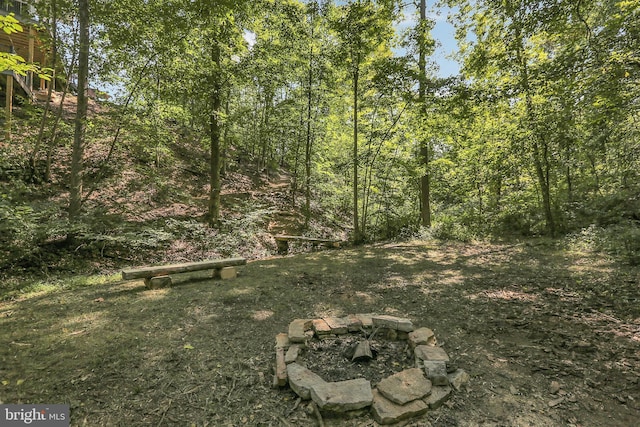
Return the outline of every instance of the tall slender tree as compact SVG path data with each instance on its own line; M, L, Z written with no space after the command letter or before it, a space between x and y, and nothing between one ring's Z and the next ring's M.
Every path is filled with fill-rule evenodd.
M427 108L427 77L426 62L427 57L431 52L433 44L428 34L430 23L427 19L426 12L426 0L420 0L418 11L419 17L417 28L418 65L418 102L420 113L422 128L426 122ZM420 209L421 225L425 227L431 227L431 198L430 193L431 185L430 154L432 150L431 143L431 139L423 129L419 134L421 136L420 147L420 159L425 169L420 181Z
M359 105L361 78L372 59L374 52L380 49L388 48L394 33L392 24L397 12L395 2L376 2L372 0L356 0L347 3L337 8L338 15L334 26L339 35L342 47L339 59L346 63L351 85L351 94L352 152L353 240L357 243L362 242L365 237L362 233L359 217L359 199L360 195L359 182L360 159L359 146L359 129L360 109Z
M71 221L76 221L82 209L83 177L83 160L87 121L88 101L87 95L89 67L90 25L90 9L88 0L78 0L78 7L79 37L78 75L77 84L78 91L76 116L74 126L74 135L72 151L70 185L70 200L68 212Z
M311 1L308 6L309 33L308 44L308 63L307 86L307 107L306 126L305 149L305 184L304 188L305 200L304 210L305 220L305 228L308 228L311 215L311 186L312 164L312 144L313 140L312 133L312 108L314 85L314 39L316 22L318 11L318 5L316 1Z

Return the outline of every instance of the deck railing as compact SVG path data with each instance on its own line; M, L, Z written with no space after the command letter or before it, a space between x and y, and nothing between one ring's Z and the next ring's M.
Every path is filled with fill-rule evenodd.
M13 13L19 20L29 22L32 18L34 10L30 1L20 0L0 0L0 14L8 14ZM29 75L25 77L19 75L13 72L3 71L3 74L11 74L16 82L26 93L29 98L32 98L33 94L30 83L33 77ZM12 53L15 53L13 46L0 45L0 51Z
M32 14L32 7L28 1L20 0L0 0L0 11L7 13L13 13L17 16L27 16Z

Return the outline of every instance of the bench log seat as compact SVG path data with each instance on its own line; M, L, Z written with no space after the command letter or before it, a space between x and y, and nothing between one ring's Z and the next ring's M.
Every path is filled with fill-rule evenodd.
M282 235L278 235L274 236L275 241L276 241L278 253L283 255L288 253L289 247L289 241L295 241L311 243L313 247L321 244L330 246L335 248L339 248L341 240L337 239L333 239L315 238L302 236Z
M147 287L152 289L169 286L171 285L171 279L168 274L184 273L205 270L214 270L214 277L223 279L236 277L235 266L244 265L248 262L245 258L231 258L227 259L210 260L158 266L154 266L126 269L122 271L122 280L131 280L143 278Z

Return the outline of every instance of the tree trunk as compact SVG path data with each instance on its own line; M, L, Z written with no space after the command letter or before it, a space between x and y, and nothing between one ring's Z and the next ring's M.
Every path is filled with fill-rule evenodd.
M220 168L220 175L224 177L227 173L228 161L228 157L227 153L229 145L229 122L227 121L224 125L224 129L223 133L222 142L223 142L221 150L220 159L221 163ZM230 114L230 100L231 94L229 89L226 96L224 114L228 118Z
M47 92L47 99L44 110L35 144L30 159L32 179L34 179L37 174L37 159L44 136L44 131L50 109L50 102L53 89L57 75L56 71L57 59L57 50L58 46L57 37L57 14L56 1L52 0L51 5L51 20L50 24L52 35L52 58L53 70L52 81Z
M211 227L217 226L219 222L220 210L220 194L221 190L220 169L221 160L220 157L220 145L221 133L219 120L221 116L221 89L220 76L216 74L214 78L212 96L211 94L212 111L210 117L210 190L209 201L208 222ZM217 68L215 72L219 74L221 58L220 48L217 42L212 43L212 59Z
M298 129L298 132L296 136L296 142L294 158L293 173L291 189L291 207L295 208L297 200L298 182L299 175L300 155L300 150L302 145L304 124L305 117L304 116L304 111L300 110L300 117Z
M534 164L543 199L543 208L545 216L546 224L547 229L550 235L555 236L556 232L555 222L553 216L551 206L549 171L548 152L548 143L538 132L534 132L536 135L532 138L533 144L533 154ZM531 101L527 94L527 109L532 108ZM529 112L529 120L536 120Z
M359 66L359 60L356 60L354 65L353 76L353 212L354 234L354 243L361 243L362 239L359 223L358 206L358 171L359 167L358 148L358 94Z
M566 143L565 152L565 176L567 188L567 199L569 202L573 202L573 186L571 166L571 151L570 146L571 142L569 139Z
M76 42L78 38L78 31L75 30L71 61L69 62L65 76L66 82L61 95L59 106L56 111L55 119L52 126L50 133L46 158L45 179L46 182L51 182L51 172L52 160L57 138L57 129L64 112L64 102L69 91L71 78L71 70L74 69L77 57Z
M523 42L521 33L518 28L516 31L517 51L516 53L520 68L521 76L521 88L525 98L525 104L529 125L532 135L532 155L535 169L542 196L543 206L547 231L551 236L555 236L556 232L556 227L551 207L550 182L550 168L548 148L548 142L545 137L543 132L540 128L534 109L529 79L528 68L524 52Z
M307 110L306 133L305 156L305 205L304 209L305 221L305 229L308 228L311 214L311 169L312 137L311 130L312 132L311 119L312 117L313 75L313 18L312 16L311 27L311 31L309 55L308 82L307 93Z
M273 102L274 95L272 89L268 88L265 88L265 103L263 113L263 125L261 135L262 142L259 164L259 168L265 168L267 172L267 178L269 175L268 167L269 165L267 159L271 146L270 141L271 137L270 133L269 124L271 109Z
M75 121L74 136L72 152L70 186L69 218L71 222L76 221L81 211L82 203L83 179L82 177L83 167L83 156L85 140L87 115L88 104L87 93L88 84L89 50L90 41L89 26L89 4L88 0L79 0L78 4L79 16L79 49L77 110Z
M425 227L431 227L430 183L430 141L423 132L421 132L423 139L421 142L420 155L420 159L426 169L420 180L420 199L421 225ZM427 111L426 104L426 41L424 36L424 32L426 23L426 0L420 0L420 17L419 26L420 32L418 37L419 49L419 58L418 62L419 72L418 78L419 80L419 96L420 114L421 124L426 118Z

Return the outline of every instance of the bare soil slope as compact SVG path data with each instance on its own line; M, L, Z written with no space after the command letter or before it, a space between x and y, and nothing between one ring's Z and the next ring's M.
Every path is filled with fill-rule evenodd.
M575 253L541 241L515 244L451 244L408 242L312 253L252 262L241 269L239 279L217 282L202 276L182 277L173 288L149 291L139 282L123 282L112 279L105 284L39 294L0 303L0 401L7 403L69 403L73 426L125 426L318 425L291 390L271 388L275 337L294 319L363 312L379 312L409 317L417 325L431 327L455 364L471 374L470 384L442 407L408 424L415 426L635 426L640 418L640 310L638 302L640 269L618 265L595 254ZM324 418L327 426L372 426L376 423L368 416L347 420Z

